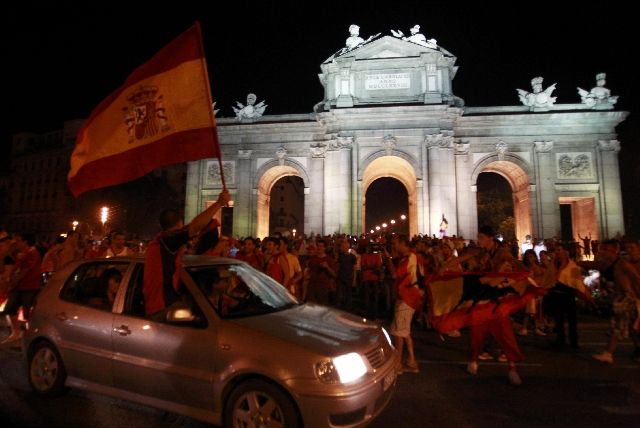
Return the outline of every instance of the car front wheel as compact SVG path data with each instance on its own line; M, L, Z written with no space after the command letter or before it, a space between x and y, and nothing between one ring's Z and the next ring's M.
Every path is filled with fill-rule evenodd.
M55 396L61 394L65 389L64 384L66 377L66 372L60 355L53 345L47 342L42 342L37 344L30 357L29 362L29 381L32 388L37 394L45 396Z
M276 386L261 380L250 380L239 385L230 395L225 405L225 427L241 428L258 427L298 428L302 426L295 406L291 399L281 390Z

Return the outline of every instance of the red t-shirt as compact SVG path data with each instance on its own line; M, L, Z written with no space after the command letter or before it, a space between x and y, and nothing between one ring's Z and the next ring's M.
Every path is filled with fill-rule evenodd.
M254 268L261 271L263 270L264 261L261 253L254 252L248 255L243 252L244 251L240 251L236 254L236 258L247 263Z
M360 256L360 260L361 276L363 281L379 281L382 268L382 259L380 254L374 253L365 253Z
M181 252L180 250L189 240L188 226L175 231L161 232L149 245L145 257L143 289L146 315L152 315L162 310L179 299L177 288L178 283L174 277L179 270Z
M26 273L19 281L16 287L16 290L38 290L42 287L41 264L41 258L39 253L35 247L31 247L18 255L16 259L16 264L15 268L17 273L21 275L26 272Z

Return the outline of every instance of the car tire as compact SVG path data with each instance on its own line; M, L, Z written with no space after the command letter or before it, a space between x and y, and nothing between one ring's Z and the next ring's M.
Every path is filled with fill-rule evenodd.
M235 388L226 401L224 416L224 426L236 428L243 427L272 426L280 426L284 428L298 428L302 426L295 404L288 395L275 385L259 379L254 379L242 383Z
M36 394L43 396L56 396L62 394L66 389L64 385L66 378L66 371L61 356L55 347L50 342L40 342L35 347L31 353L28 361L28 378L31 387Z

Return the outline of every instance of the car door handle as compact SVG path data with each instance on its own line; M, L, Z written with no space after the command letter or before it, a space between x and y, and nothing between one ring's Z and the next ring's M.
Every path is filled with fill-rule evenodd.
M121 325L120 327L116 327L113 329L114 331L115 332L122 336L125 336L131 334L131 332L127 325Z
M62 321L66 321L68 318L65 312L59 312L61 313L56 313L55 316L58 320Z

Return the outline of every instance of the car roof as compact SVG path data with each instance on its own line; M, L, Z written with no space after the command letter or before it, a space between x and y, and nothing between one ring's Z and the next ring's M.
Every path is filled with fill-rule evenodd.
M182 265L185 267L204 266L208 265L231 264L242 264L243 262L236 259L230 258L199 255L184 255L182 259ZM133 260L140 262L144 262L145 257L142 255L137 255L130 257L114 257L107 259L85 259L84 262L89 261L108 260L114 262L129 262Z

